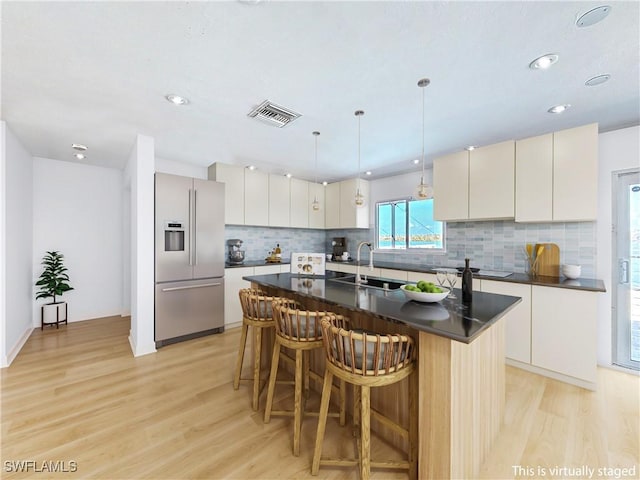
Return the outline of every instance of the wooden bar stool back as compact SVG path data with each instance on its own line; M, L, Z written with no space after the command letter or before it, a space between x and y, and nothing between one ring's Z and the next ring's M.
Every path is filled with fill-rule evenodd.
M273 301L273 314L275 323L276 339L273 351L264 421L268 423L272 415L294 416L294 427L293 454L298 457L300 448L301 424L304 413L303 392L303 387L306 399L308 395L310 378L322 383L323 377L310 370L309 351L323 348L322 331L320 320L328 312L301 310L296 302L288 299L280 298ZM294 407L293 411L285 410L272 410L275 387L281 350L283 346L295 351L294 388ZM341 425L344 425L346 417L344 382L340 382L339 395L340 414L328 414L332 416L340 416Z
M239 387L240 380L252 380L250 379L241 379L241 373L246 345L247 336L249 326L253 327L254 362L253 369L253 387L252 406L253 410L257 410L258 406L260 391L261 352L262 336L263 329L269 328L273 329L275 324L273 319L272 308L274 297L268 296L260 290L248 288L239 290L239 297L243 313L242 329L238 354L235 371L233 387L236 391Z
M370 478L370 468L374 467L409 470L410 478L417 478L417 404L415 400L415 375L409 379L409 428L405 428L370 408L370 389L395 383L411 375L414 370L415 361L414 340L406 335L392 334L374 334L349 330L341 318L329 315L322 319L323 340L327 359L320 413L312 467L312 474L317 476L320 465L335 466L351 466L358 465L362 480ZM322 447L326 425L328 402L333 375L354 386L354 424L361 423L358 441L359 459L321 459ZM371 415L408 440L409 448L407 461L372 461L370 457L370 419Z

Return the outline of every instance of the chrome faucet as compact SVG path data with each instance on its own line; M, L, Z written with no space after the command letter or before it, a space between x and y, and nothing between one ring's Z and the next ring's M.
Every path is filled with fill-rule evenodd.
M370 249L369 260L369 267L370 271L374 271L373 258L373 252L372 245L370 242L366 242L362 241L364 242L360 242L357 248L357 261L356 270L355 285L363 284L367 283L366 275L363 280L360 275L360 255L362 246L366 245Z

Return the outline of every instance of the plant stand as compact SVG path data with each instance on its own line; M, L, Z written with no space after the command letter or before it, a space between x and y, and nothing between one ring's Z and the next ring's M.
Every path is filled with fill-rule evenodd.
M45 325L56 325L57 330L59 328L59 324L62 323L67 324L68 314L68 307L65 301L59 302L53 302L41 305L41 330L43 330ZM45 309L49 311L55 308L55 321L51 321L45 322ZM48 319L51 315L47 315Z

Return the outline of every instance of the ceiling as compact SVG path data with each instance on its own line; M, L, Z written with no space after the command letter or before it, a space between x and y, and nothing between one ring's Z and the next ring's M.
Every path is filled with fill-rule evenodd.
M601 23L578 29L575 19L600 3L567 1L563 2L282 2L249 0L218 2L2 2L2 118L33 156L73 161L71 143L88 145L86 164L123 168L138 133L154 137L157 157L205 166L217 161L242 165L253 164L267 171L314 180L314 130L318 130L318 180L334 180L356 176L358 160L358 121L353 112L361 108L361 171L372 170L373 178L420 168L410 162L422 155L422 92L416 82L428 76L432 84L425 89L425 151L427 161L470 145L483 145L526 137L598 121L602 132L640 123L640 3L609 1L612 11ZM267 99L303 115L285 128L275 128L248 117L246 113ZM547 71L527 68L534 58L556 52L560 61ZM608 82L591 88L583 85L588 78L607 73L612 75ZM169 92L187 97L191 103L177 107L164 99ZM546 112L555 104L572 104L572 108L557 116Z

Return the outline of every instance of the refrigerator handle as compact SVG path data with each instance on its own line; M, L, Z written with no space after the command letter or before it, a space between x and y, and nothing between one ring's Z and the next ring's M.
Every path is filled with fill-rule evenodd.
M197 265L198 261L197 250L197 210L197 189L194 188L193 193L193 221L192 225L193 239L193 258L194 256L193 265Z
M189 189L188 194L189 194L188 205L188 218L189 228L188 232L189 238L188 246L189 250L189 265L192 266L193 264L193 258L192 260L193 250L192 246L193 242L193 238L192 205L192 191L193 190Z

